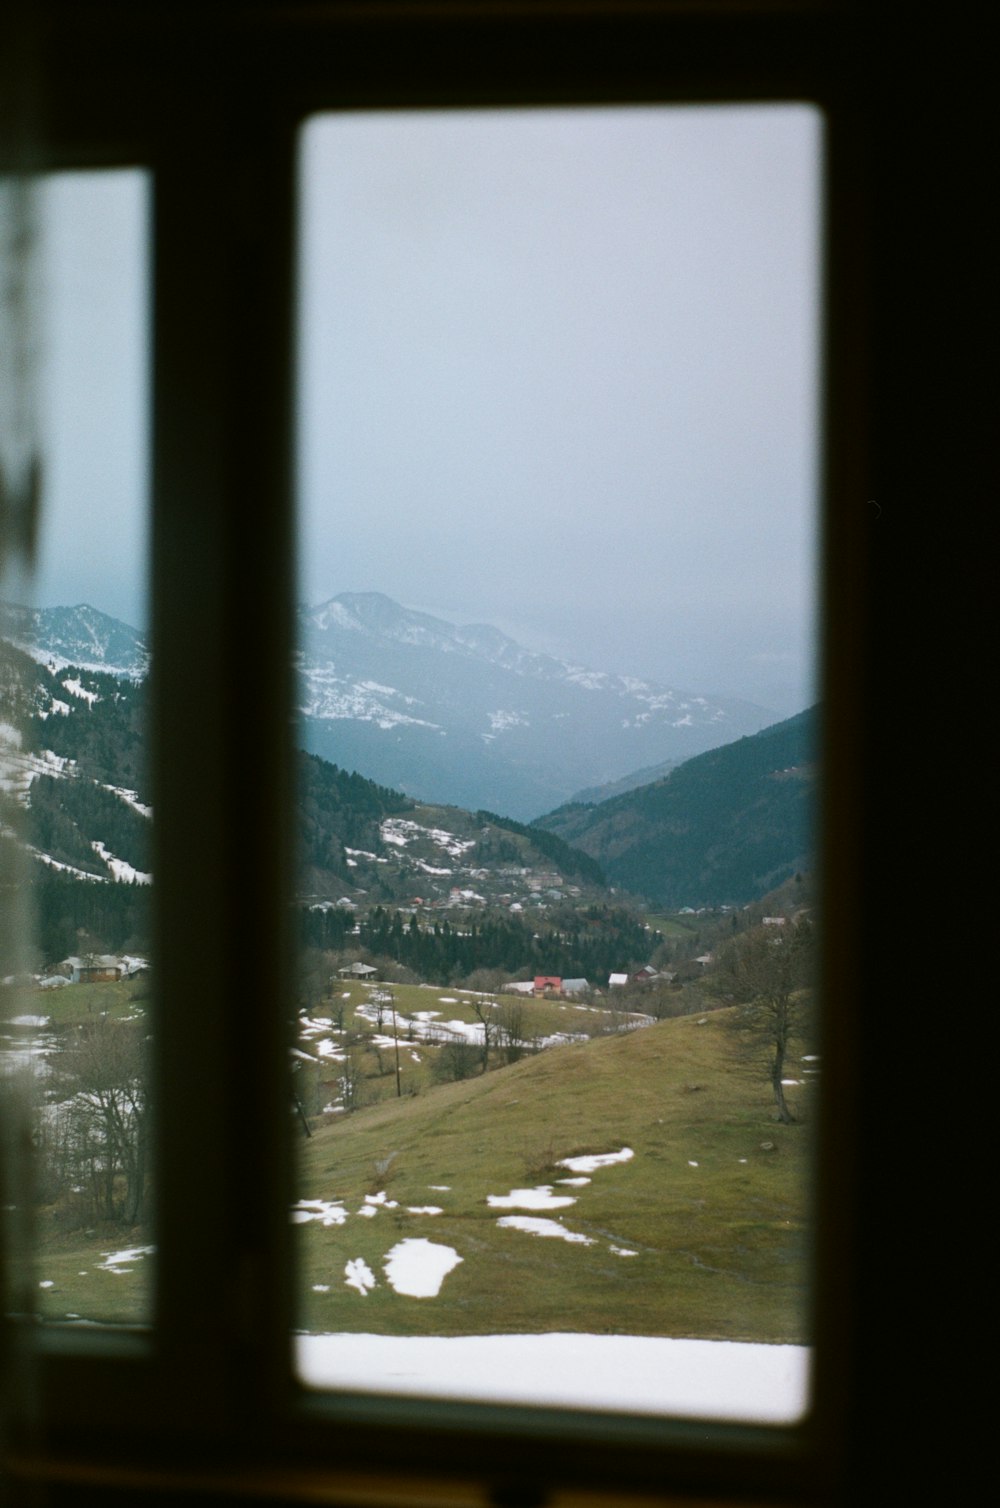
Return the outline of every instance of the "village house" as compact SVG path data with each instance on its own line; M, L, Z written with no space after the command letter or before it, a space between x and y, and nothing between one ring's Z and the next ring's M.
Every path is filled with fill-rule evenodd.
M548 997L562 993L562 979L555 976L535 976L533 983L535 997Z
M562 995L575 997L589 992L590 988L588 981L584 978L575 978L571 979L563 979L562 984Z
M87 983L110 982L126 977L129 972L126 962L117 956L89 954L83 957L68 957L60 967L60 971L69 968L69 978L71 983Z

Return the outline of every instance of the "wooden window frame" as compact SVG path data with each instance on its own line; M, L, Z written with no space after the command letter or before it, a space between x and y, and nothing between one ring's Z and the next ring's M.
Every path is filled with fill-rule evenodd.
M877 788L856 736L876 704L872 622L881 566L870 526L885 465L872 433L893 375L872 301L886 229L876 210L883 84L864 11L847 4L707 0L355 3L119 6L51 3L39 9L38 61L48 166L144 166L153 173L153 699L157 981L157 1305L150 1334L47 1331L38 1337L31 1403L15 1426L10 1471L73 1497L202 1492L219 1501L442 1502L812 1501L860 1479L860 1457L874 1439L881 1342L862 1337L869 1315L865 1259L881 1223L857 1147L870 1122L860 1044L872 997L870 905L879 893L862 841L877 822ZM285 1070L294 946L287 899L291 892L293 529L291 461L296 130L318 109L799 100L818 104L826 118L823 452L823 682L824 1106L817 1140L815 1406L803 1425L780 1429L304 1392L292 1379L291 1138ZM253 703L247 706L239 660L254 663Z

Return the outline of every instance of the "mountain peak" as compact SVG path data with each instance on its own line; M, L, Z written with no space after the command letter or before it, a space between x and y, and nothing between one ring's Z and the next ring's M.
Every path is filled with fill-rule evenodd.
M0 603L0 634L35 659L58 670L70 666L139 680L148 673L150 656L146 637L127 624L86 603L79 603L71 607L29 608L19 604Z

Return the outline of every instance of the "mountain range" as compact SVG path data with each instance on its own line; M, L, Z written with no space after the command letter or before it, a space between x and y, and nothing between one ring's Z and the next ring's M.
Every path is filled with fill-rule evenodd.
M733 725L722 705L571 667L523 649L491 628L458 628L371 595L338 599L306 615L298 667L309 732L339 754L339 762L301 752L296 816L300 861L297 893L305 906L375 905L504 906L515 912L607 898L609 884L665 908L743 903L811 865L816 716L810 712L688 759L661 775L656 765L619 782L625 789L605 800L571 801L527 824L514 818L488 773L519 769L515 760L500 761L507 734L517 735L525 768L533 717L565 730L564 765L585 736L567 732L585 726L611 744L612 707L618 713L618 736L644 732L703 740ZM0 800L3 838L17 834L33 855L53 954L64 951L81 928L115 948L144 929L143 890L150 871L145 696L149 652L140 634L89 607L30 611L2 609L5 649L0 661ZM422 763L403 733L415 727L434 745L479 753L480 764L464 773L479 801L431 801L406 792L448 772L446 760ZM372 764L349 755L351 731L359 742L382 735L404 778L371 780ZM494 734L488 739L472 732L483 707L492 708ZM451 733L421 712L452 713ZM377 657L383 679L364 674ZM541 754L530 767L540 782Z
M380 593L343 594L300 614L298 655L300 739L307 750L424 800L497 810L527 821L572 798L580 789L618 780L639 769L673 764L768 726L776 715L751 703L686 692L658 683L599 671L529 650L487 624L458 625L403 607Z

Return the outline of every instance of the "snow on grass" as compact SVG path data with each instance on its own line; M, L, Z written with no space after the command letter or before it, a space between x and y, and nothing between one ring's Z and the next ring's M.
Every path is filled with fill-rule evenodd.
M103 1253L105 1260L97 1264L98 1269L118 1274L129 1273L132 1269L132 1265L141 1258L155 1252L155 1247L150 1245L125 1249L115 1252Z
M530 1189L514 1189L506 1196L487 1195L487 1204L493 1208L520 1209L554 1209L567 1207L577 1202L575 1196L561 1196L553 1194L551 1184Z
M393 818L385 818L379 826L382 840L404 848L413 838L425 838L444 850L451 858L458 858L469 849L475 846L475 840L462 840L444 830L425 827L409 819Z
M638 1252L634 1250L611 1245L609 1249L611 1253L623 1257L634 1257L638 1255Z
M617 1152L572 1157L559 1160L558 1166L567 1168L574 1173L591 1173L603 1167L628 1161L635 1155L632 1149L626 1147Z
M300 1201L290 1209L290 1217L293 1223L304 1223L318 1221L325 1226L343 1225L348 1217L346 1209L340 1201L305 1200Z
M562 1178L556 1181L561 1186L565 1186L580 1187L588 1185L592 1181L589 1177L583 1176L578 1177Z
M345 1282L347 1286L354 1288L363 1296L367 1296L368 1292L377 1285L375 1277L362 1257L348 1261L345 1267Z
M441 1214L443 1210L441 1206L428 1205L426 1206L419 1206L407 1207L407 1212L416 1215L425 1215L432 1216Z
M350 1334L299 1336L296 1342L298 1372L307 1386L501 1403L600 1410L618 1413L742 1421L772 1425L791 1423L802 1418L809 1403L810 1357L808 1347L645 1337L556 1333L552 1334L455 1337L408 1337Z
M33 1027L43 1027L51 1024L51 1018L47 1016L32 1015L28 1014L10 1018L7 1024L16 1026Z
M406 1238L391 1249L383 1261L387 1280L397 1293L418 1298L437 1296L445 1278L463 1260L452 1247L434 1243L424 1238Z
M498 1227L513 1229L541 1237L558 1238L571 1243L589 1245L595 1244L593 1239L579 1233L571 1232L559 1222L542 1217L513 1215L501 1217L497 1222Z

